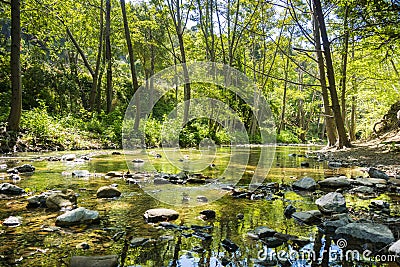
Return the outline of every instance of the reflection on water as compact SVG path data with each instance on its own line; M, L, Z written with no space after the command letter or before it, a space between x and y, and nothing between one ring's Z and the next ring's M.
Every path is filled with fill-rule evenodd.
M111 178L101 175L110 171L128 171L124 155L111 155L111 151L96 151L94 157L89 161L76 163L55 161L30 161L36 168L36 172L31 176L24 176L17 184L34 195L47 190L70 188L78 194L78 205L87 208L99 211L101 218L101 224L77 226L59 229L54 224L59 212L50 212L43 209L26 209L26 198L0 199L0 222L11 216L21 216L23 225L13 228L0 226L0 266L66 266L72 255L100 255L121 254L126 238L138 237L150 239L143 246L129 247L126 253L125 266L216 266L263 266L274 265L274 261L258 261L259 253L265 249L262 242L247 238L247 233L259 226L267 226L283 234L296 236L302 243L288 242L274 250L302 249L301 245L306 246L317 237L315 248L324 248L323 243L316 227L300 225L292 219L286 219L283 214L285 207L290 204L294 205L299 211L316 209L314 202L318 195L310 194L300 194L291 191L287 191L276 197L265 200L234 199L228 195L203 206L191 207L171 207L151 197L142 191L137 184L126 184L121 178ZM317 180L327 176L342 174L349 176L363 175L356 169L328 169L326 163L303 157L316 147L297 147L278 147L272 165L265 182L277 182L281 184L290 184L296 179L309 175ZM145 223L142 216L148 208L164 207L176 209L180 214L179 220L172 222L182 227L178 229L164 229ZM205 166L201 173L213 178L220 178L229 159L229 148L221 148L213 160L215 167ZM151 157L152 166L145 164L135 166L137 171L148 171L154 167L158 172L179 173L179 169L169 164L166 157L157 158ZM96 199L96 192L99 187L115 183L123 195L117 199ZM244 185L249 182L258 162L259 152L258 148L253 148L249 160L239 184ZM206 209L216 210L217 218L211 221L204 221L199 218L199 212ZM55 152L46 154L20 154L18 165L33 158L60 154ZM240 247L237 252L228 252L221 245L221 241L228 238ZM77 169L88 170L95 175L86 178L76 178L67 174ZM354 196L346 196L352 207L367 205ZM309 266L305 261L289 261L282 265L291 266ZM191 225L212 226L201 231L203 235L196 234ZM304 160L310 163L310 168L299 167ZM84 241L90 247L85 250L78 246ZM113 236L122 232L124 236L117 240ZM379 198L390 200L389 196L383 195ZM233 181L228 178L223 182L228 184ZM81 151L76 154L89 154L85 151ZM186 152L193 157L193 151ZM298 156L289 156L294 153ZM206 234L212 235L209 239Z

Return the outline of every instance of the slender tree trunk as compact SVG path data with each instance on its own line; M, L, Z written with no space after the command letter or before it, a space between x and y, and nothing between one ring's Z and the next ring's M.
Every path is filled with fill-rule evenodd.
M329 85L329 89L331 97L332 103L332 107L334 114L335 121L338 134L338 147L342 148L345 146L350 148L351 144L347 137L345 129L343 120L341 114L341 110L337 94L334 71L331 55L330 44L327 33L322 9L320 0L313 0L315 7L315 11L318 19L320 32L323 44L326 66L327 73Z
M313 27L315 46L319 72L320 81L323 101L324 108L325 122L323 129L322 134L326 131L327 135L328 146L334 146L337 138L336 133L336 129L335 124L329 102L329 97L327 85L326 80L325 68L321 44L320 38L319 25L314 8L313 15Z
M11 86L12 90L11 103L11 108L8 119L8 126L9 130L13 131L17 131L19 130L22 111L22 99L21 76L20 55L21 37L20 14L20 0L11 0L11 56L10 60L11 76Z
M99 35L99 42L96 63L91 91L89 100L89 104L90 110L94 110L96 99L97 90L98 82L98 76L99 76L101 60L103 47L103 35L104 31L103 26L104 28L103 17L103 10L104 2L105 1L101 0L100 9L100 25L99 30L100 28Z
M351 81L352 83L352 99L351 114L351 118L349 130L350 134L350 140L355 142L356 138L356 104L357 96L356 98L357 92L357 88L355 76L353 73ZM355 55L355 50L354 35L352 38L352 44L351 59L353 62Z
M139 129L140 117L140 100L138 95L135 95L139 87L136 72L135 64L135 60L131 39L129 27L127 18L125 4L125 0L120 0L120 3L123 17L123 21L125 33L125 38L126 38L130 64L132 82L133 86L133 92L135 96L136 112L136 114L134 126L134 131L137 131Z
M285 76L284 87L282 103L282 110L281 114L280 123L277 130L277 134L280 134L282 129L283 131L285 128L285 117L286 107L287 89L287 84L289 68L289 57L286 57L285 72Z
M102 89L101 91L102 85L102 78L104 74L105 64L106 66L105 51L105 43L103 39L103 46L102 51L103 49L102 58L102 63L100 67L100 71L97 80L97 88L96 101L96 105L97 113L100 113L102 109L102 105L101 101ZM104 34L103 37L104 39Z
M342 55L342 73L340 81L341 89L341 99L342 117L345 124L346 121L346 94L347 70L348 50L349 38L348 19L349 5L348 7L348 3L345 8L344 25L344 35L343 46L344 44Z
M106 0L106 26L105 35L106 53L107 75L106 106L106 113L110 113L112 109L112 99L113 95L112 82L112 64L111 51L110 32L111 16L110 18L111 12L111 0Z

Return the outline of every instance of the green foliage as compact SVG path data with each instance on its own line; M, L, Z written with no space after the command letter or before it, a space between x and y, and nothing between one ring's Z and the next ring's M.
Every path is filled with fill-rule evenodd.
M276 140L277 143L296 144L301 142L299 139L293 132L285 130L283 130L280 132L281 133L277 135Z

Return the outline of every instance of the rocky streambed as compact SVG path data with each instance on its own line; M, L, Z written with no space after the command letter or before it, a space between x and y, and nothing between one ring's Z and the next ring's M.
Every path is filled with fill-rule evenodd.
M219 188L227 194L217 201L207 203L207 197L195 199L203 206L169 206L150 197L141 190L140 181L146 180L161 188L166 182L185 187L219 181L212 170L201 174L172 172L164 170L156 173L142 170L128 172L123 155L107 152L76 156L66 155L31 157L20 159L3 159L0 186L0 266L214 266L318 266L332 264L345 265L352 261L364 265L379 263L392 264L398 260L395 254L400 251L398 195L400 191L400 179L378 168L352 169L306 157L306 149L295 148L278 149L277 158L267 180L255 190L249 190L242 181L237 185L224 184ZM209 169L219 168L219 161Z

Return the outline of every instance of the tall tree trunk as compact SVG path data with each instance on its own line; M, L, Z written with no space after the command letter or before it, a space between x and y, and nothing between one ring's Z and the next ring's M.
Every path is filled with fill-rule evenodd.
M332 107L334 114L335 121L338 134L338 147L343 149L343 146L349 147L351 146L350 142L347 137L345 129L343 120L341 114L341 110L337 94L334 71L331 55L330 44L327 33L322 9L320 0L313 0L315 7L315 11L318 19L321 36L323 44L326 66L327 74L329 85L329 89L331 97L332 103Z
M342 73L340 81L341 91L341 99L342 117L345 124L346 121L346 94L347 68L348 52L349 36L348 21L348 17L349 7L347 3L345 8L344 25L344 38L343 42L342 63L342 70L341 68Z
M313 29L316 54L318 65L320 82L321 86L322 95L324 108L325 122L323 129L324 133L326 129L327 136L328 146L334 146L337 138L336 133L336 129L334 120L330 106L329 101L329 97L327 85L326 81L326 77L325 68L320 37L319 26L314 7L313 14Z
M112 109L112 99L113 95L112 82L112 65L111 52L110 31L111 17L110 19L111 11L111 0L106 0L106 24L105 37L106 51L105 58L106 56L107 72L107 86L106 93L107 91L106 98L106 113L110 113Z
M11 108L8 119L8 126L9 130L13 131L17 131L19 130L22 111L22 98L21 77L20 54L21 37L20 14L20 0L11 0L11 56L10 60L11 76L11 85L12 89L11 104Z
M126 12L125 4L125 0L120 0L121 9L122 11L124 28L126 41L127 41L127 45L129 56L130 65L132 82L133 86L133 92L135 96L136 114L134 126L134 131L137 131L139 129L140 117L140 100L138 95L135 95L139 87L136 72L135 63L135 59L131 40L129 27Z
M353 73L351 81L352 85L352 95L351 115L350 128L349 126L350 139L351 141L355 141L356 139L356 104L357 96L356 98L357 92L356 78L354 74ZM352 44L351 59L353 62L355 55L355 43L354 36L352 36Z
M282 109L280 121L277 131L277 134L280 134L282 129L284 130L285 128L285 119L286 105L287 87L288 83L287 82L288 78L289 66L289 57L286 57L285 72L283 97L282 102ZM290 43L289 46L290 48Z
M91 111L93 111L95 107L96 97L96 95L98 92L97 88L98 84L98 80L100 69L101 60L103 47L103 32L104 34L103 12L104 0L101 0L100 9L100 13L99 11L100 17L100 23L99 27L100 31L99 32L99 42L96 63L91 91L89 101L89 106Z

